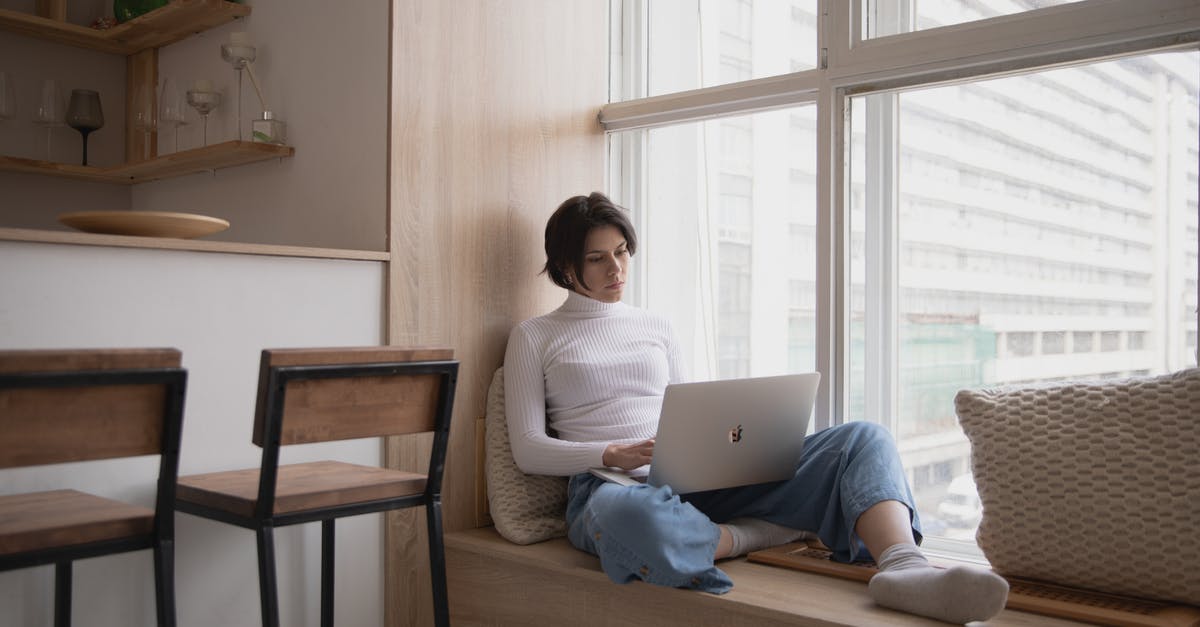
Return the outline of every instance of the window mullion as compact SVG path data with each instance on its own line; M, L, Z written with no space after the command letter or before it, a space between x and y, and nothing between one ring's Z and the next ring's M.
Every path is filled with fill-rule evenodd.
M610 87L618 98L642 98L647 94L648 23L648 7L645 0L614 0L611 5L610 20L621 25L620 32L609 40L614 49L610 54L611 63L621 71L609 71L618 76L619 81ZM607 189L617 194L631 210L635 228L645 242L651 234L646 211L648 139L646 134L629 135L608 134L609 161ZM634 271L629 300L635 305L647 306L650 270L644 255L633 257Z
M865 262L864 292L865 300L865 418L879 422L894 432L896 427L897 368L898 364L897 345L898 286L897 253L898 228L897 221L897 95L884 93L866 97L864 258Z
M816 301L815 314L815 367L824 374L814 413L814 429L819 430L844 422L847 397L848 358L844 343L848 335L846 312L849 304L846 299L846 222L843 208L846 196L842 189L847 179L840 164L844 161L845 96L825 82L817 109L816 207L815 276Z
M815 319L815 368L824 375L814 412L814 430L821 430L844 422L848 396L849 356L845 345L849 334L846 313L849 307L846 273L847 265L848 222L845 211L847 203L845 189L848 179L844 170L847 114L847 99L842 91L833 88L822 68L817 92L816 165L816 201L815 282L816 296ZM849 3L839 0L818 0L817 42L827 60L838 55L847 46L840 34L845 32Z
M861 5L864 0L818 0L818 47L823 53L824 61L822 69L839 66L849 54L854 45L861 41L861 33L856 21L863 8Z
M610 79L610 102L645 98L648 92L648 7L645 0L614 0L611 5L610 20L621 25L620 31L610 36L610 66L619 70L610 69L610 77L616 76L616 86Z

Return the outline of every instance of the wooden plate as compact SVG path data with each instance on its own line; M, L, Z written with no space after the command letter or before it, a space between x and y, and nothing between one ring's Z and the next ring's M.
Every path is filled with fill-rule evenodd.
M197 214L145 211L83 211L63 214L58 217L59 221L66 225L90 233L175 238L194 238L219 232L229 228L230 223L222 219Z

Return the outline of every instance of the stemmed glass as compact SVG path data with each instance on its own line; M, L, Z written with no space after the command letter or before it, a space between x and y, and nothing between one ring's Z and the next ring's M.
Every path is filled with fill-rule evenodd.
M211 84L206 81L197 81L195 88L187 92L187 103L197 111L201 117L203 122L203 129L204 145L207 146L207 120L209 113L219 106L221 99L221 93L212 90Z
M63 124L63 108L61 94L55 80L47 78L43 83L39 102L33 116L33 122L38 125L46 127L46 161L52 161L52 133L54 128Z
M242 78L243 70L248 68L250 63L256 59L256 49L250 42L249 34L244 32L232 32L228 43L221 45L221 55L223 60L230 63L237 72L238 77L236 97L237 107L237 115L238 141L242 140ZM255 80L251 69L251 79Z
M186 123L184 112L184 101L181 94L176 85L167 77L163 82L160 101L159 124L173 128L174 152L178 152L178 128Z
M155 139L154 135L157 130L158 116L153 97L153 86L139 85L135 92L133 100L130 104L134 128L143 133L143 156L148 157L157 152L151 149L151 143Z
M6 72L0 71L0 121L12 119L16 116L16 105L15 86L12 77Z
M82 165L88 166L87 153L88 134L104 126L104 119L99 95L95 90L73 89L71 94L66 117L67 124L81 133L83 146Z

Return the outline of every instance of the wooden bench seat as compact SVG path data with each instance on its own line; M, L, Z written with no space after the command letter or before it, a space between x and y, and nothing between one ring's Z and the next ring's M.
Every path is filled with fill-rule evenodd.
M319 461L278 466L276 498L273 511L277 514L293 513L313 509L420 494L426 488L426 475L335 461ZM245 517L253 516L258 497L260 469L254 468L194 475L180 478L177 490L178 499Z
M456 625L567 625L578 627L597 625L746 625L763 626L806 625L943 625L947 624L881 608L869 600L863 583L734 559L719 563L733 580L736 588L723 596L638 583L615 585L600 571L598 559L573 548L564 538L526 546L517 546L500 537L493 528L487 527L446 534L446 550L452 623ZM1075 626L1082 624L1008 609L986 624L1004 626Z
M52 547L81 545L133 536L152 534L155 510L68 489L0 496L0 554L14 554L47 549ZM151 546L148 539L145 546Z

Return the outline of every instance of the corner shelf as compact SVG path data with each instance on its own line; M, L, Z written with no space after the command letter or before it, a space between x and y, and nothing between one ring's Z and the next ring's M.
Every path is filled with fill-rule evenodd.
M251 14L251 6L225 0L171 0L168 4L107 30L98 30L47 17L0 8L0 30L93 50L124 55L129 59L127 63L127 94L132 93L135 84L154 84L157 67L157 48ZM142 160L138 157L155 154L153 146L130 150L129 130L132 126L127 113L126 163L106 168L79 166L0 155L0 171L40 174L104 183L133 184L240 165L275 158L290 157L295 153L292 147L234 141ZM47 14L62 18L66 0L49 0Z
M286 158L294 155L295 147L234 140L190 150L177 152L147 160L108 167L81 166L15 157L0 156L0 171L54 176L96 182L131 185L241 165L278 158Z
M0 9L0 29L64 44L110 53L129 55L148 49L160 47L250 14L252 7L224 0L174 0L167 5L107 30L100 30L12 10Z

